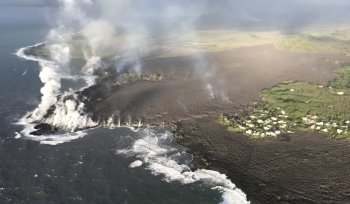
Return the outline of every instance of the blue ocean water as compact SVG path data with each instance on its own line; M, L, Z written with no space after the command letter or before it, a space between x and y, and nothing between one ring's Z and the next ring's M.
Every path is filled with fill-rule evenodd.
M46 22L47 9L34 7L9 8L4 7L0 9L0 199L1 203L24 203L28 204L69 203L153 203L220 203L222 194L199 182L192 184L184 185L179 182L165 182L162 175L153 175L151 171L146 168L130 168L129 165L135 160L134 156L127 156L115 153L119 150L130 147L135 140L144 136L127 128L109 129L100 128L88 131L88 135L80 139L54 146L41 145L37 142L21 138L15 140L15 132L19 132L23 128L13 124L27 112L33 110L40 101L40 89L42 85L39 79L39 65L35 62L21 59L14 55L17 49L43 41L49 28ZM166 146L173 147L172 141L166 141ZM177 147L177 151L182 152L181 148Z

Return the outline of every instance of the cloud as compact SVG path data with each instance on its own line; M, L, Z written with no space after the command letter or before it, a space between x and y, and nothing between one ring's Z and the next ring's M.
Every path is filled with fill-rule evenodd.
M0 2L0 6L7 6L24 7L37 7L48 6L52 6L57 4L56 0L1 0Z

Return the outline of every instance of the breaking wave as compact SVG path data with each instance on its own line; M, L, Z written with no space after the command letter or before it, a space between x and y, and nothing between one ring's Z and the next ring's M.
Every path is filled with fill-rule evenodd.
M27 115L21 118L16 124L18 125L22 125L24 128L21 132L16 135L19 139L22 136L27 139L28 139L39 142L41 144L52 145L56 145L60 144L81 138L87 134L87 133L83 131L79 131L71 133L56 134L48 135L40 135L40 136L29 134L37 130L34 128L35 124L30 123L25 119L28 117L28 113Z
M79 130L98 126L99 122L93 121L89 115L83 111L85 104L79 100L77 94L73 91L60 93L60 79L68 79L83 78L87 85L81 89L84 89L94 84L94 79L92 75L80 76L72 76L67 73L61 72L56 62L25 54L26 50L43 44L41 43L35 45L19 49L16 54L21 58L38 62L41 68L40 78L44 85L41 91L42 95L42 101L36 109L22 117L17 124L25 126L20 133L25 138L40 142L42 144L55 145L74 140L84 136L88 133ZM162 175L164 180L168 182L172 182L177 181L183 184L188 184L200 182L222 193L222 204L246 204L250 203L247 199L245 194L230 181L225 175L213 170L201 169L193 171L189 166L191 161L188 154L183 150L170 146L173 138L171 132L160 132L153 128L145 128L137 129L129 128L143 137L137 139L129 148L118 150L117 153L123 155L136 157L136 160L130 164L129 168L134 168L143 167L151 171L155 175ZM32 135L31 133L37 129L34 128L37 123L46 123L65 130L69 130L70 133L44 135ZM90 70L87 66L91 63L94 67L100 61L95 59L89 60L83 69ZM58 56L60 61L64 61L65 53ZM53 106L52 114L47 115L47 111ZM120 124L115 125L111 123L106 124L112 127L120 126ZM56 51L61 48L55 47ZM19 139L21 135L16 135ZM68 51L63 49L64 53Z
M180 160L187 156L186 152L170 146L169 145L172 141L172 134L169 132L159 133L154 128L138 129L138 133L143 136L135 141L129 148L118 150L117 153L131 157L135 157L137 159L130 164L130 168L134 168L142 166L151 171L155 175L162 175L164 180L168 182L178 181L184 184L188 184L197 182L201 182L209 186L214 190L219 190L222 194L222 204L246 204L250 203L247 199L245 194L230 181L225 175L213 170L200 169L192 171L187 163Z

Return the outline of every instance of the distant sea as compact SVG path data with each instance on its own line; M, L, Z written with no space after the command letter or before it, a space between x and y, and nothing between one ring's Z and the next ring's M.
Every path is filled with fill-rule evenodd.
M148 160L159 160L153 156L160 156L163 160L168 158L186 166L190 166L191 156L185 153L184 149L172 143L172 135L161 128L152 128L145 130L134 131L128 128L118 128L114 129L98 128L87 131L87 136L70 142L52 146L39 143L19 136L17 132L21 131L23 127L14 124L29 111L33 110L40 101L40 89L42 85L39 78L39 67L37 62L24 60L13 54L20 48L42 42L49 28L46 22L48 8L26 7L0 7L0 203L48 204L53 203L91 203L112 204L123 203L134 204L147 203L151 204L192 203L221 203L223 194L203 182L197 182L185 185L178 181L166 182L167 178L163 175L143 163ZM136 167L131 169L130 165Z

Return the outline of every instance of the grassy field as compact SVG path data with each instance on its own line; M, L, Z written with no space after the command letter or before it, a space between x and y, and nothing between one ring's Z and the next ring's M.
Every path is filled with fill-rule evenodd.
M350 54L350 28L310 28L296 33L289 34L279 31L253 32L249 32L230 30L223 30L201 31L180 36L176 39L173 39L174 44L170 43L163 55L164 56L173 56L186 55L198 52L217 52L240 47L248 47L266 44L272 44L277 49L294 52L305 52L330 53L338 52Z
M268 44L272 44L278 49L295 52L340 52L350 54L350 28L309 28L297 33L287 34L280 31L252 32L232 30L205 30L184 34L180 34L176 36L169 36L162 39L162 43L157 43L154 39L137 36L125 36L119 35L114 38L110 45L114 49L107 49L102 51L99 55L106 58L110 56L114 56L121 53L125 48L138 50L141 47L146 47L148 52L154 56L163 57L168 57L181 56L203 52L217 52L240 47L247 47ZM89 55L88 42L81 36L78 35L67 38L67 42L71 47L71 57L81 59L85 57L86 51ZM48 51L45 47L41 47L33 51L38 55L48 55Z
M217 120L222 124L228 127L229 130L235 132L241 132L256 138L271 136L275 137L283 133L289 133L297 131L315 131L322 132L336 138L343 137L350 138L350 66L346 66L338 69L338 78L324 87L317 84L302 82L285 82L261 92L261 101L257 104L251 107L248 114L241 116L223 115ZM320 28L316 29L311 29L295 34L275 34L270 43L274 45L276 49L294 52L341 53L350 55L350 30L347 28ZM339 64L337 61L333 60L332 63Z
M255 137L276 136L285 132L304 131L314 131L323 132L333 137L350 137L350 65L339 69L339 77L327 86L321 86L316 84L301 82L290 82L282 83L267 90L261 91L261 102L250 109L249 114L240 117L223 115L219 118L219 122L228 127L230 131L238 132L242 132Z
M275 47L278 49L297 52L301 52L334 53L346 53L348 56L350 53L349 45L350 46L349 40L344 40L338 39L334 37L325 35L326 36L320 36L309 34L300 34L297 35L284 36L274 43Z

